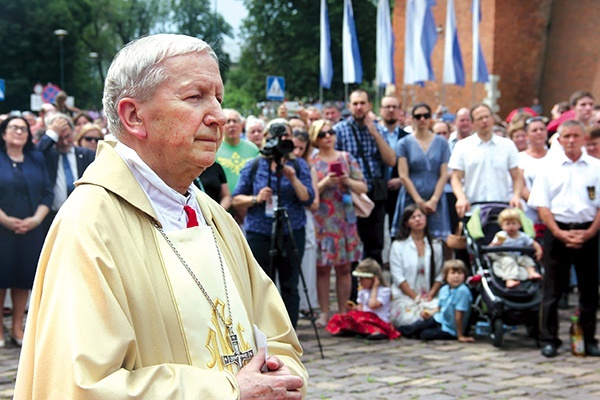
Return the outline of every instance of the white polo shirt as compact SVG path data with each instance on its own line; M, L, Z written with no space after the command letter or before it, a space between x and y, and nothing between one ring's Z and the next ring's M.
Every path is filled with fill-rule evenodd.
M506 202L510 200L510 189L506 174L512 169L518 167L518 151L514 143L509 139L492 134L491 138L485 143L476 133L457 142L452 152L448 166L451 170L459 170L464 172L464 192L470 202L497 201Z
M600 206L600 161L583 153L577 161L570 160L563 152L562 154L556 154L549 158L542 172L535 178L529 199L528 204L535 207L548 207L557 222L566 223L584 223L593 221Z

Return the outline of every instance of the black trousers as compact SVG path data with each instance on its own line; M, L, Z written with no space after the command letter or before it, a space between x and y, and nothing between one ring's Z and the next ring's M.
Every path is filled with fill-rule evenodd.
M579 295L580 323L584 332L584 339L586 344L596 343L595 337L596 325L596 312L598 305L598 274L599 250L598 233L584 244L582 248L577 249L567 248L564 243L553 236L547 228L544 240L544 253L545 274L543 282L543 299L540 311L540 341L558 346L563 343L558 336L559 323L558 318L558 302L562 294L565 283L569 281L569 272L571 265L575 266ZM570 227L559 223L559 228L567 230ZM590 223L576 229L585 229Z
M299 260L296 260L293 251L291 236L287 235L283 235L283 246L285 254L277 253L273 260L273 271L269 270L270 258L271 236L249 231L246 234L248 243L257 261L270 278L275 282L278 277L281 296L284 303L293 326L295 328L297 324L299 313L299 303L300 299L298 290L298 286L300 269L300 264L303 257L305 245L305 228L293 231L294 242L298 251Z
M382 253L384 245L384 225L386 209L386 200L381 201L375 201L375 206L371 214L368 218L357 218L357 224L358 232L364 247L364 258L370 257L376 260L381 266L382 262Z

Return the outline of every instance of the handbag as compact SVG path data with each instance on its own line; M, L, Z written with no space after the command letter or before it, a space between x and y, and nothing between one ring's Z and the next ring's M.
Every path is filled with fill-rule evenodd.
M462 235L463 221L459 222L459 223L455 234L450 234L447 236L446 243L448 247L457 250L461 250L466 248L466 237Z
M356 216L361 218L365 218L369 217L375 205L373 201L364 193L360 194L350 191L355 212Z

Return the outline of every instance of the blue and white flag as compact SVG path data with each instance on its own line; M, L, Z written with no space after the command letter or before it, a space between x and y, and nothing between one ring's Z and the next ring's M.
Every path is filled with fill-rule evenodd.
M378 86L384 86L395 82L394 75L393 61L394 47L394 41L390 13L389 0L379 0L378 4L377 23L376 52L377 67L376 78Z
M360 84L362 81L362 73L363 75L362 65L353 15L353 10L351 0L344 0L343 29L342 35L343 47L343 84L354 83Z
M473 0L472 5L472 19L473 41L473 47L472 51L473 57L473 82L479 82L484 83L489 81L489 75L486 63L484 58L480 41L479 28L481 16L480 0Z
M320 30L320 83L323 88L329 89L331 85L333 74L332 58L330 48L330 31L328 13L326 0L322 0L321 3Z
M445 40L443 83L448 84L453 84L461 86L465 86L465 74L461 52L458 37L454 4L454 0L448 0L447 5Z
M404 84L421 84L426 81L431 81L435 80L431 59L431 55L437 39L437 32L431 8L435 5L435 0L407 0L406 12L405 55L405 59Z

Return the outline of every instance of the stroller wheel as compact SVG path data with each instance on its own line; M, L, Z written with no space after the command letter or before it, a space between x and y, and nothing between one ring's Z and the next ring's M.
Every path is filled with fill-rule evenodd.
M498 318L493 321L492 331L490 334L490 338L491 340L493 345L498 348L502 346L503 337L504 329L502 319Z

